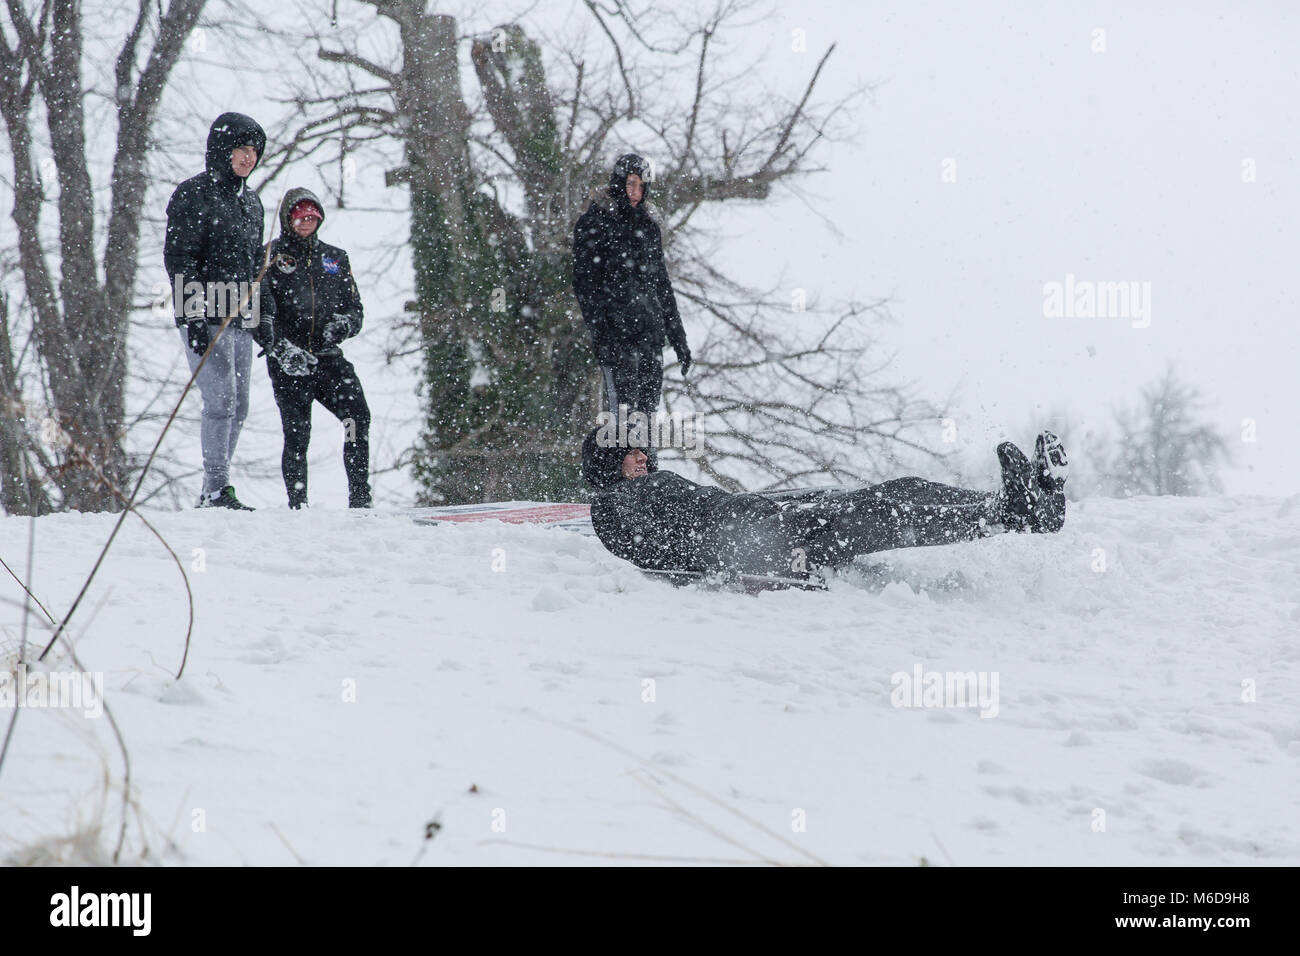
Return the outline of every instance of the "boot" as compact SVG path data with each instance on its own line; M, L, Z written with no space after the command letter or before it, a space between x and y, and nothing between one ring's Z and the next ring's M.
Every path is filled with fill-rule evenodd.
M235 510L244 510L251 511L256 510L245 505L237 499L233 485L227 485L220 492L203 496L200 500L199 507L217 507Z
M1002 489L999 498L1001 520L1008 530L1026 532L1036 530L1037 491L1033 468L1021 449L1011 442L1004 442L997 447L997 454L1002 472Z
M1041 533L1055 533L1063 526L1065 514L1065 498L1063 490L1068 476L1068 459L1062 443L1053 432L1045 430L1038 435L1035 444L1034 471L1039 493L1036 525L1035 530Z

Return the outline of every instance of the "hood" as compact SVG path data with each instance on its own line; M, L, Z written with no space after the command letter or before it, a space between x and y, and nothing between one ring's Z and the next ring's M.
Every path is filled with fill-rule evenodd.
M596 489L605 490L625 480L622 474L622 463L629 450L638 446L629 442L629 446L617 445L603 445L597 441L597 437L601 429L596 427L585 437L582 447L582 473L585 480ZM647 473L657 472L657 457L653 448L642 448L647 456Z
M282 235L296 239L299 238L292 228L292 224L289 217L292 209L297 203L303 200L309 200L317 206L321 213L322 219L313 233L312 238L318 236L323 226L325 215L325 206L314 193L304 187L295 187L288 191L281 202L278 215Z
M206 154L206 169L218 181L235 183L239 180L231 166L231 155L234 149L245 144L253 144L257 151L259 165L266 147L266 135L261 126L252 118L240 113L230 112L221 114L213 123L208 134Z
M611 172L608 188L608 192L617 210L623 213L631 212L636 208L646 208L650 195L650 184L647 180L649 165L643 158L634 153L627 153L618 158ZM642 201L634 208L629 201L626 192L626 180L631 173L637 174L644 181Z

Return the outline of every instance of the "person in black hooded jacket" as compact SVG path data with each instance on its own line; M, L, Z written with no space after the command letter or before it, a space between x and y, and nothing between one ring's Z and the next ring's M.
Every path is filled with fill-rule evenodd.
M266 281L277 303L277 347L268 360L268 372L280 412L284 437L282 472L291 509L307 504L307 460L313 401L318 401L345 425L344 465L349 487L349 507L370 508L368 432L371 414L355 368L344 356L339 344L360 332L363 322L363 306L346 251L322 241L317 234L324 217L323 203L307 189L297 188L287 191L279 210L281 233L270 245L271 264ZM305 374L293 374L300 367L305 367Z
M263 266L263 208L257 193L245 183L265 150L266 134L252 118L238 113L224 113L213 122L207 139L206 170L178 185L168 203L164 259L174 297L174 314L192 371L198 367L196 381L202 397L201 439L205 482L198 506L250 510L239 501L229 480L230 463L248 410L253 342L267 349L273 344L275 301L255 283ZM243 301L245 310L213 342L218 326Z
M661 232L648 200L648 166L642 158L629 152L616 161L605 193L598 193L575 225L573 245L573 289L592 340L593 351L601 369L607 409L617 417L620 405L653 419L660 401L663 376L663 348L666 339L676 353L685 377L693 361L664 260Z
M646 570L803 577L811 568L844 566L859 555L898 548L937 545L977 539L1001 531L1056 532L1063 525L1065 501L1063 491L1068 467L1063 446L1050 431L1039 435L1033 466L1019 448L1007 441L996 449L1002 468L1002 490L995 493L957 488L912 476L861 488L808 490L771 495L737 494L697 484L673 472L658 470L652 449L618 445L597 428L587 435L582 448L582 474L597 491L590 511L595 532L608 550Z

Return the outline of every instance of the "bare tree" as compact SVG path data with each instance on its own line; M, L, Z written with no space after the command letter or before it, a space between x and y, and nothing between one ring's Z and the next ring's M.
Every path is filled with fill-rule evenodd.
M729 31L754 11L746 1L722 0L694 20L648 16L648 3L586 3L597 45L570 36L540 41L512 22L467 37L479 97L466 95L460 73L461 38L455 17L427 12L423 0L356 0L389 27L381 38L342 31L316 36L321 67L310 71L291 99L298 116L268 160L273 176L305 157L322 166L344 161L345 151L399 144L403 152L387 183L409 187L416 298L408 307L419 318L408 325L424 361L425 429L411 458L424 502L502 497L569 497L580 492L575 448L597 411L598 384L586 334L570 289L572 225L594 189L603 189L614 154L632 147L654 164L652 198L660 213L670 266L697 349L698 380L688 387L668 378L665 406L706 417L711 448L700 466L723 484L757 480L768 486L875 474L888 452L923 449L907 432L938 413L887 381L869 331L880 305L817 312L791 310L788 297L746 288L720 271L705 247L697 212L723 201L764 202L815 169L811 157L853 97L824 104L814 94L833 47L810 61L806 81L792 98L754 88L755 64L723 56Z
M1229 445L1203 416L1204 398L1200 390L1179 378L1171 366L1159 379L1143 388L1139 403L1119 408L1114 415L1116 433L1111 448L1103 484L1111 495L1199 495L1223 490L1218 477L1218 469L1230 460Z
M147 187L146 156L160 98L186 41L197 22L207 0L174 0L164 9L159 0L139 0L113 60L111 100L115 107L116 131L104 226L98 226L89 119L82 75L93 52L87 48L82 6L77 0L8 1L0 30L0 110L11 152L18 267L22 275L22 302L6 301L6 334L0 342L0 384L5 402L4 506L19 511L28 500L37 509L113 510L120 505L102 478L123 486L129 467L124 447L128 320L135 288L141 213ZM41 422L31 421L20 389L17 355L30 355L48 411ZM52 451L41 449L38 431L63 435ZM30 327L30 341L20 341L14 332L21 327ZM43 218L53 208L57 229ZM57 199L46 194L57 183Z

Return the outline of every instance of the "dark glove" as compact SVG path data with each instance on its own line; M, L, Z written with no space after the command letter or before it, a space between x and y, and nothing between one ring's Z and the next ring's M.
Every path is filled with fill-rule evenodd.
M347 338L351 330L351 321L349 315L336 313L325 323L321 333L322 341L328 346L336 344Z
M200 356L204 355L211 341L210 332L206 321L203 316L185 321L185 327L187 334L187 344L194 353Z
M269 356L276 361L284 374L295 377L305 376L311 373L313 367L319 363L316 356L282 338L276 342Z
M692 365L692 356L689 349L684 345L679 348L674 348L680 364L682 377L685 378Z
M252 339L262 350L259 355L264 354L272 348L275 341L274 319L270 317L260 317L257 325L249 329Z

